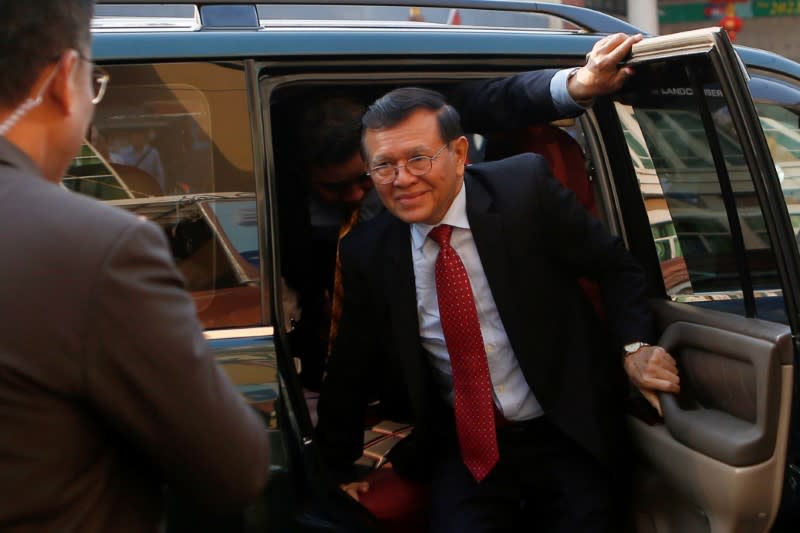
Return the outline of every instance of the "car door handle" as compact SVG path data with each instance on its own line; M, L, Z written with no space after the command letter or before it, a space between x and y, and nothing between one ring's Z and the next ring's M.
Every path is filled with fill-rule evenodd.
M686 375L681 376L682 392L678 395L663 393L659 394L666 427L673 438L698 452L734 466L746 466L764 461L772 455L777 429L780 375L779 359L776 345L763 339L757 339L733 332L686 322L676 322L667 327L658 344L674 355L681 368L690 365L702 371L704 364L715 371L704 375L703 386L710 390L696 390L702 394L691 394L699 386ZM748 420L720 409L721 402L714 402L714 393L741 390L742 386L734 381L742 378L742 372L733 371L734 367L746 369L751 383L743 385L754 391L754 420ZM692 362L682 360L689 356L693 358Z

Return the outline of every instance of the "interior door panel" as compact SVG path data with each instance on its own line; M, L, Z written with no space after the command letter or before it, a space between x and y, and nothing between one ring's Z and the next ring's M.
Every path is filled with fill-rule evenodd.
M676 358L682 371L682 393L678 395L664 394L661 399L667 429L674 438L685 445L710 457L732 466L746 466L765 461L773 452L777 427L779 392L776 386L779 382L778 347L772 342L689 322L673 322L663 332L659 344Z
M638 483L649 488L639 492L638 519L640 531L705 531L718 532L767 530L776 516L781 494L792 390L792 346L789 326L742 317L665 301L656 301L653 305L657 315L662 344L678 361L682 379L680 397L662 398L665 424L650 425L632 416L629 422L641 460Z

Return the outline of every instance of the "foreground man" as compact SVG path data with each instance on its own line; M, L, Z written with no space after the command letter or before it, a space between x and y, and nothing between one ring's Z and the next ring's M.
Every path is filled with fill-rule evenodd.
M342 264L345 298L341 325L319 402L318 441L331 468L343 483L353 479L351 465L361 453L364 406L376 389L390 408L406 413L416 428L389 456L398 474L432 481L432 531L512 531L524 524L536 531L620 531L625 517L625 442L623 401L628 391L622 370L658 409L655 391L678 392L679 381L674 360L663 349L645 344L652 336L652 318L645 301L645 276L618 239L608 234L553 177L541 156L526 154L495 162L466 166L467 141L462 132L457 112L436 92L410 87L392 91L373 104L364 117L363 150L370 174L387 211L353 230L342 242ZM609 324L602 325L580 289L578 277L588 277L599 283ZM342 487L355 496L369 489L366 484L350 483Z
M118 209L63 190L58 184L72 157L76 154L108 79L91 62L89 26L94 4L90 0L0 0L0 235L0 407L0 531L159 531L164 486L206 506L235 510L257 496L267 480L269 460L266 428L215 364L160 228Z

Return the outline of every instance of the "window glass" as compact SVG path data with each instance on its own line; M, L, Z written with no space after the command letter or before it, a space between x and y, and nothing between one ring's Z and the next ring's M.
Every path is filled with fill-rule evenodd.
M743 294L749 277L756 299L756 314L766 318L783 321L785 316L776 267L765 225L748 168L719 85L713 77L713 70L705 59L699 58L680 64L661 63L637 67L637 80L618 97L615 104L644 199L667 293L675 300L711 306L744 315ZM687 72L693 72L703 94L698 96ZM703 106L711 115L712 129L702 121ZM719 149L720 161L715 162L714 149Z
M749 87L756 104L756 108L778 176L795 236L795 243L800 247L800 84L767 76L757 75L750 80ZM760 227L757 231L766 232Z
M243 68L241 64L175 63L171 64L108 66L111 82L104 99L98 106L86 139L62 181L65 187L126 209L160 225L167 236L177 265L195 302L199 317L205 328L222 328L262 324L260 303L259 252L251 133Z
M749 85L778 175L794 231L800 243L800 85L762 75L755 75Z

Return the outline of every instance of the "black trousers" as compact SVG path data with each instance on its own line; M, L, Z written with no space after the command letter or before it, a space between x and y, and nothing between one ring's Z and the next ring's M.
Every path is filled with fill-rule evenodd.
M498 429L500 461L493 471L480 483L476 483L462 461L455 442L435 469L432 490L432 532L470 533L515 531L554 532L618 532L627 530L628 512L626 507L629 476L606 466L555 427L545 416L530 422Z

